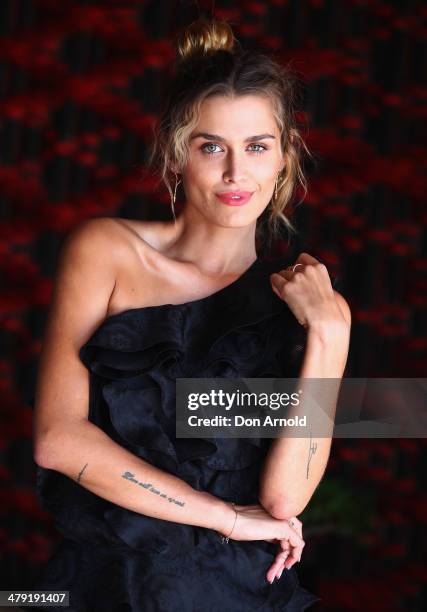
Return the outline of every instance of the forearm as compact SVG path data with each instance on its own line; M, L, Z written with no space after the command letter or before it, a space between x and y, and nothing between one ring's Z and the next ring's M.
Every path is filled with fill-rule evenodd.
M307 504L319 483L325 471L330 452L338 393L348 354L349 338L349 330L344 326L333 334L321 333L313 329L308 331L306 349L299 377L297 388L303 390L301 397L306 397L306 404L302 401L287 417L304 414L306 410L309 415L316 414L307 405L308 391L320 389L320 397L316 397L323 418L322 427L322 436L316 436L308 430L307 437L278 437L273 440L266 457L260 477L259 501L274 518L288 518L300 514ZM305 379L323 379L330 379L323 387Z
M64 474L95 494L129 510L160 519L213 529L223 533L231 530L235 514L231 506L222 500L208 493L195 490L185 481L154 466L148 462L137 457L116 443L98 427L89 421L70 424L61 430L47 434L40 455L41 459L39 464Z

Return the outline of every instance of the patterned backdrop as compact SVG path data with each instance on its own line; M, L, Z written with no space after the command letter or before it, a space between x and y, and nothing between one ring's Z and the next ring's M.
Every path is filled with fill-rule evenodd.
M170 219L170 197L146 168L151 136L167 71L174 58L172 36L198 15L195 3L169 0L132 1L4 0L0 1L0 262L3 285L0 297L1 336L0 475L0 588L30 588L59 537L50 519L37 505L32 447L32 395L58 251L65 234L83 220L94 216L118 216L139 219ZM301 80L300 123L314 159L307 167L310 191L291 219L300 231L288 247L286 239L276 245L276 251L308 252L322 259L341 280L340 290L351 306L353 321L347 377L423 377L426 363L425 230L426 154L421 130L426 118L425 48L427 7L420 2L383 2L375 0L283 0L226 2L199 2L199 12L210 14L229 20L243 46L272 53L281 63L290 63ZM427 512L425 439L364 440L335 439L327 473L302 517L307 543L299 570L301 582L324 599L315 610L416 611L424 609L427 572L422 556Z

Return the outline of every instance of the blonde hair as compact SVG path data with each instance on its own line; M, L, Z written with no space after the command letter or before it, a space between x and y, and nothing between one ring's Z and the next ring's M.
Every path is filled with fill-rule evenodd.
M200 17L177 36L175 43L177 55L174 73L169 80L164 96L166 100L155 128L153 143L148 165L157 171L172 197L171 179L176 172L181 172L187 162L189 137L199 122L201 106L205 99L214 95L224 95L232 98L250 94L265 97L271 101L275 118L281 134L281 144L285 165L281 178L277 182L277 197L273 194L270 204L265 211L268 215L267 226L274 238L278 235L282 221L289 232L297 232L284 212L291 201L298 183L302 188L305 198L307 191L307 184L302 167L303 150L312 157L298 130L296 117L297 83L296 77L288 67L284 67L267 55L257 52L243 50L233 34L231 26L225 21ZM257 226L257 236L260 237L262 221Z

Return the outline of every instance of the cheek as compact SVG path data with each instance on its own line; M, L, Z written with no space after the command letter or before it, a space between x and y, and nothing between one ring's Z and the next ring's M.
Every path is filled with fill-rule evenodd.
M200 166L194 164L190 167L187 167L184 180L183 182L186 189L190 192L204 192L212 188L212 186L217 186L221 173L219 173L218 169L214 169L213 167L207 168L206 165Z
M271 182L275 183L274 182L277 175L274 171L274 169L271 164L264 166L260 165L257 171L257 175L261 183L269 186Z

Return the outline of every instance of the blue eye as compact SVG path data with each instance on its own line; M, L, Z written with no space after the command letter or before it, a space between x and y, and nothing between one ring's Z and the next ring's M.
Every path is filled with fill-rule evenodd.
M219 146L213 143L207 143L201 147L201 149L204 153L211 154L215 152L213 151L209 151L205 148L208 147L215 147Z
M252 146L261 147L261 150L252 151L255 153L262 153L267 150L267 147L258 143L253 143L253 144L249 146Z
M214 154L217 151L207 150L207 147L216 147L220 146L215 143L205 143L201 148L202 151L207 154L210 155ZM261 154L268 149L267 148L267 147L258 143L251 143L253 144L248 146L262 147L261 148L261 149L251 151L256 154Z

